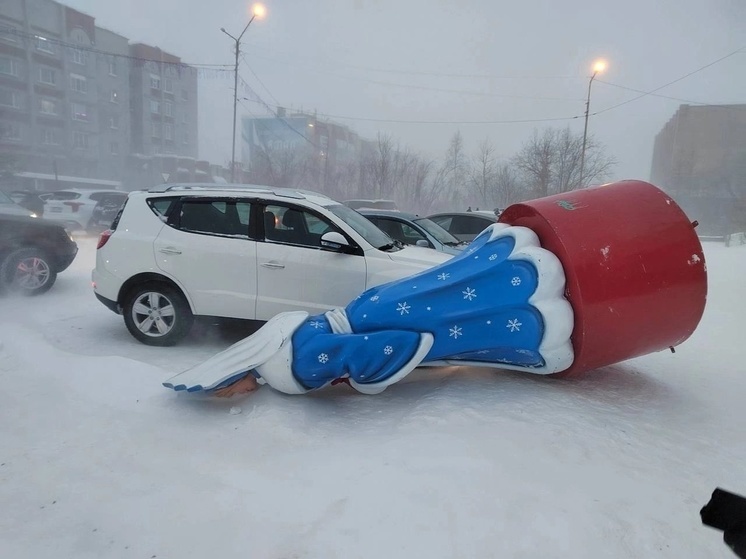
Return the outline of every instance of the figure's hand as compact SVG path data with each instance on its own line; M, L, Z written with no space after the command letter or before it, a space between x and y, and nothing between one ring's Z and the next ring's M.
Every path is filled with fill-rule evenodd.
M212 392L217 397L225 398L240 394L247 394L255 391L260 387L255 377L251 375L247 375L247 376L230 385Z

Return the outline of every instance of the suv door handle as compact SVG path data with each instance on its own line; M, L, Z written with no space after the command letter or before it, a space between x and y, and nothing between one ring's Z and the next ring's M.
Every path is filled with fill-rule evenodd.
M182 251L179 250L173 247L165 247L159 249L159 252L166 254L170 254L175 255L182 254Z
M276 269L283 269L286 267L282 264L281 264L274 262L265 262L260 264L262 266L267 268Z

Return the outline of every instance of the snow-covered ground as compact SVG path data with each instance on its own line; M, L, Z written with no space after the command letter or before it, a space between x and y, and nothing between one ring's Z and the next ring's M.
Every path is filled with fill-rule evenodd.
M716 486L746 494L746 248L706 243L710 288L706 313L696 333L674 353L662 352L596 371L577 382L483 369L444 368L418 371L380 396L363 396L342 385L310 396L286 396L265 388L247 398L228 401L175 393L160 386L163 380L219 351L245 334L246 330L200 326L182 347L152 348L139 344L127 333L122 320L95 300L88 282L95 258L95 239L81 239L78 258L48 294L31 299L0 299L0 558L327 558L565 558L732 557L719 532L703 527L698 514Z

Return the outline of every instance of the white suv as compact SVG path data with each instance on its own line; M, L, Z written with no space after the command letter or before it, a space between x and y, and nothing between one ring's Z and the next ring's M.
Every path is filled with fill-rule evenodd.
M95 296L110 309L124 316L126 327L137 340L150 345L174 345L189 332L195 315L266 320L283 311L300 310L317 313L346 304L368 288L422 271L449 259L450 255L419 247L403 247L354 210L322 195L303 191L253 186L163 185L152 190L132 192L110 229L100 235L92 278Z
M91 190L71 188L57 191L44 195L45 204L43 217L49 219L62 222L71 230L91 230L97 225L94 221L94 210L103 205L113 205L121 206L127 198L128 193L123 191L109 190Z

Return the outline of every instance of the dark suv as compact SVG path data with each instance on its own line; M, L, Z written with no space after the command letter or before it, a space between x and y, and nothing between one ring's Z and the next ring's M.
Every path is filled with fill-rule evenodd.
M27 295L36 295L48 291L54 284L58 273L66 269L73 262L78 250L77 244L61 224L23 215L13 211L3 209L4 204L0 204L0 292L9 292Z

